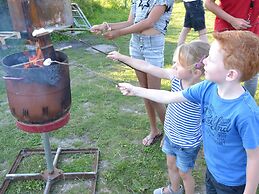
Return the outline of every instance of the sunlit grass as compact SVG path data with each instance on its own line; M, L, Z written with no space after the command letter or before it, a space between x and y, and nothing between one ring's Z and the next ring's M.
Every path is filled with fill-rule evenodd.
M100 36L94 36L88 33L84 33L79 36L89 44L64 51L69 57L69 61L81 67L70 66L70 74L72 93L71 119L67 125L50 134L53 141L52 147L56 148L61 144L71 147L81 148L98 147L101 152L98 185L98 193L136 193L147 194L152 193L153 189L167 184L167 173L165 157L160 148L159 143L149 147L142 146L141 141L149 132L149 123L147 118L143 100L136 97L124 97L108 79L115 82L127 82L137 85L136 75L132 69L120 63L109 60L102 54L93 54L85 51L87 46L98 44L111 44L116 46L121 53L128 55L128 44L130 36L121 37L112 42L105 40ZM0 181L1 183L21 148L41 148L42 145L40 134L28 134L16 128L15 121L10 112L7 101L4 81L0 79L0 145L2 149L0 153ZM120 1L120 8L113 8L112 1L102 0L101 4L96 0L89 1L77 0L80 6L85 12L91 24L97 24L104 21L111 22L127 20L129 8L125 9L122 5L124 1ZM177 44L177 40L183 24L184 12L183 3L175 3L172 17L166 37L165 56L165 67L170 69L172 62L172 55ZM43 186L42 182L34 181L14 184L10 189L9 193L40 193ZM200 191L204 184L204 174L205 164L202 155L199 155L194 173L196 181L196 190ZM34 162L35 158L24 160L21 172L34 172L34 170L42 170L44 159ZM79 156L71 166L61 161L60 168L75 170L83 168L89 164L91 159ZM213 31L214 16L206 10L206 23L208 32ZM0 52L1 58L8 54L23 51L23 47L16 46ZM79 180L79 188L68 190L72 193L84 193L85 185ZM191 31L186 42L199 38L197 32ZM170 81L162 80L162 88L170 91ZM259 93L257 89L256 100L259 104ZM211 43L212 35L208 34ZM162 131L162 124L158 126ZM4 75L2 69L0 75ZM31 161L35 164L30 165Z

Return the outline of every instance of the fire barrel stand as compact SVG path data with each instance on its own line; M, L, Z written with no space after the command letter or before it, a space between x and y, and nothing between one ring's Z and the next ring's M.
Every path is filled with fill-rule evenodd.
M25 149L21 150L6 177L0 189L0 194L5 193L11 181L20 180L44 180L46 184L44 190L44 194L49 193L52 185L59 180L65 180L86 179L91 180L91 193L95 193L97 177L97 173L99 157L99 152L98 148L79 149L63 149L59 147L56 151L51 149L49 138L49 132L56 130L64 126L68 123L70 116L69 110L71 105L70 78L69 77L69 66L67 65L54 64L46 67L35 67L26 69L14 64L22 64L28 59L23 55L28 55L23 52L10 55L3 59L3 67L7 75L4 77L5 81L9 106L12 114L17 120L16 124L18 128L26 132L33 133L41 133L44 149L39 149L35 150L29 149ZM89 172L64 172L60 169L57 168L58 157L63 154L94 154L93 170ZM24 158L36 154L45 154L47 168L44 172L28 174L15 174L21 162ZM66 55L61 52L55 51L55 59L61 62L67 62L68 60ZM32 52L28 54L33 55L36 53Z
M63 149L59 147L56 151L52 150L51 149L49 138L49 132L60 128L65 125L69 120L70 115L68 112L66 115L59 119L53 122L47 124L37 125L25 124L21 122L17 121L16 125L21 129L28 132L35 133L41 132L44 149L25 149L21 150L12 166L3 183L1 187L0 194L4 193L7 189L11 181L20 180L44 180L46 184L45 186L44 193L45 194L49 193L51 188L52 184L60 180L90 179L91 181L91 193L95 193L97 175L99 155L99 151L97 148L79 149ZM94 154L94 162L93 171L89 172L64 172L60 169L57 168L57 164L59 156L63 154ZM47 166L46 170L40 173L23 174L19 174L15 173L21 162L24 158L32 155L39 154L44 154L45 152L45 157ZM54 153L55 155L54 160L53 157Z
M54 63L48 66L43 66L43 60L50 58L51 60L68 64L68 57L62 52L55 51L51 39L50 32L47 31L33 35L34 30L42 28L61 29L72 25L73 21L71 4L70 0L46 0L42 1L36 0L7 0L14 30L23 33L25 38L29 40L37 46L37 51L28 51L16 53L5 57L2 61L5 74L4 78L6 87L9 107L12 114L17 120L16 124L18 128L26 132L33 133L41 133L44 149L33 150L31 149L25 149L21 150L6 177L0 189L0 194L5 193L10 183L16 180L44 180L46 184L44 194L49 193L54 182L59 180L76 179L87 179L91 180L91 192L95 193L99 155L99 151L97 148L81 149L66 149L58 148L56 151L51 149L49 138L49 132L56 130L64 126L68 123L70 117L71 95L69 71L69 65L62 65L58 63ZM93 170L89 172L65 172L57 168L58 158L63 154L94 154ZM34 154L45 154L47 168L43 173L21 174L15 174L23 159Z

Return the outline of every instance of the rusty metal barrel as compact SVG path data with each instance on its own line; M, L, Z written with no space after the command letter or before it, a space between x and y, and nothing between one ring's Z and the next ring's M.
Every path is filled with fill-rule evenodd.
M55 121L65 115L69 111L71 104L71 95L69 71L69 66L56 63L51 64L50 66L36 67L25 68L21 67L12 67L13 65L26 62L28 61L28 56L24 55L24 51L7 56L3 60L3 68L6 74L4 77L5 81L8 100L10 109L12 114L18 121L29 124L44 124ZM56 51L56 59L61 62L68 62L68 58L64 53ZM36 51L30 51L31 56Z

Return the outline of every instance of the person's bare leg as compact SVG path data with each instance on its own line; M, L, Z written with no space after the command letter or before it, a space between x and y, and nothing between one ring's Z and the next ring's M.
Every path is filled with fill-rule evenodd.
M195 187L195 183L194 179L192 175L192 170L190 170L186 173L184 173L179 170L180 177L182 178L184 186L185 192L185 194L194 194Z
M153 138L157 135L161 133L159 129L157 127L155 109L152 101L145 99L144 100L145 106L148 116L150 124L150 134L143 139L143 144L148 146L149 145L152 143ZM136 71L136 74L138 78L140 86L142 87L149 88L148 77L148 75L144 73ZM162 112L159 116L162 121L163 122L164 122L164 118L165 117L161 116ZM160 87L160 82L158 79L159 83L159 88L156 89L159 89ZM162 111L160 110L159 110L160 112Z
M164 125L165 115L166 109L164 104L158 103L151 101L150 101L152 106L155 110L155 111L157 114L162 124ZM148 87L150 89L161 89L161 79L156 77L149 74L147 75Z
M202 30L198 31L199 35L199 39L204 42L208 43L207 32L206 28L205 28Z
M180 178L179 171L176 165L176 158L174 156L168 155L167 156L167 163L169 179L171 184L171 187L174 192L178 191L180 187ZM164 190L165 193L168 193L169 192L167 187L165 187Z
M186 38L191 29L192 28L183 27L180 34L178 40L178 42L177 46L181 45L181 44L185 43Z

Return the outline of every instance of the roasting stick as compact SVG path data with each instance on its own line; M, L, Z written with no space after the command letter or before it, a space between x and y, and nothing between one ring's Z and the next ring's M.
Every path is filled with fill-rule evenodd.
M64 65L68 65L69 67L69 64L65 62L60 62L55 60L51 60L51 58L46 58L48 59L44 60L43 64L44 66L48 66L52 64L52 63L56 63Z
M96 51L101 53L105 55L109 54L105 52L96 48L93 46L89 46L89 44L79 38L76 38L70 35L66 34L63 33L58 31L53 31L59 34L61 34L67 36L84 44ZM118 83L96 72L84 66L81 66L86 70L91 72L97 76L100 77L113 84L116 85L117 88L118 84ZM47 29L41 28L37 30L34 30L32 34L32 35L36 37L46 33L50 33L54 30L50 29ZM56 63L64 65L70 65L67 63L61 62L54 60L52 62L51 58L47 58L43 63L44 66L48 66L52 63ZM126 63L122 61L118 60L120 62L133 69L134 69Z
M32 32L32 36L36 37L46 33L57 32L55 33L61 34L67 36L84 44L85 45L86 45L96 51L101 53L105 55L109 54L101 50L96 48L93 46L91 46L87 43L79 38L77 38L73 36L66 34L65 34L60 31L53 31L53 29L47 29L41 28L37 30L35 30ZM132 67L126 63L120 60L116 60L131 68L135 70L136 70L136 69ZM143 71L137 70L137 71L144 73Z
M76 66L81 67L94 74L98 77L99 77L105 80L114 85L116 85L117 88L118 84L118 83L106 77L101 74L94 71L89 68L85 67L87 66L79 65L70 65L69 63L56 61L57 60L51 60L50 58L46 58L48 59L44 60L43 64L44 66L48 66L52 64L53 63L62 64L60 65Z
M19 67L24 65L38 62L43 61L45 62L47 59L45 61L44 58L40 58L42 59L39 59L31 61L26 62L13 65L10 67ZM58 49L56 49L56 51L60 51L66 49L72 48L72 47L70 44L69 46ZM50 59L49 57L48 59ZM47 66L46 64L45 66Z
M92 49L105 55L105 57L108 53L105 52L96 48L93 46L91 46L87 43L79 38L74 37L70 35L62 33L62 32L55 31L55 32L69 37L73 39L82 43L88 47L92 48ZM102 75L84 66L82 66L82 67L98 76L113 84L117 87L118 87L118 83L106 77L105 77ZM122 61L118 60L116 60L124 64L132 69L136 70L136 69L132 67L126 63ZM138 70L137 71L143 72L141 73L143 73L145 72Z
M17 64L15 65L10 66L12 67L18 67L28 64L35 63L40 61L44 61L44 58L41 58L41 59L30 61L22 63Z
M105 55L107 55L109 54L101 50L94 47L95 46L91 46L86 42L84 41L79 38L77 38L73 36L66 34L65 34L61 32L55 31L55 32L69 37L80 42L96 51L101 53ZM136 69L132 67L126 63L120 60L116 60L119 61L121 63L122 63L127 66L131 68L131 69L137 70ZM145 72L138 70L137 71L144 73L145 73Z

